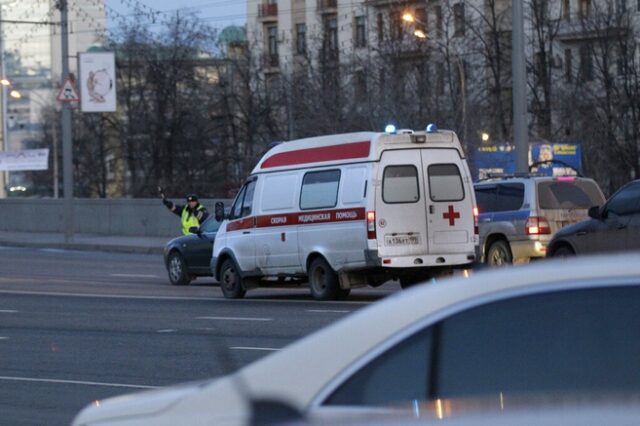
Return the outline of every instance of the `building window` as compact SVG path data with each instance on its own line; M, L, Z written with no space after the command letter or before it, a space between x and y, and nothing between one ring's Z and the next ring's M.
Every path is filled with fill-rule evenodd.
M465 16L464 3L458 3L453 5L454 25L454 36L464 36L465 32Z
M401 14L397 12L394 12L390 14L392 30L391 28L392 39L396 40L400 40L403 38L404 28Z
M356 102L363 103L366 99L367 89L367 85L366 76L364 71L357 71L354 75L354 93Z
M307 50L306 39L306 23L300 23L296 25L296 50L297 54L302 55L306 54Z
M580 18L584 18L589 16L591 12L591 0L579 0L579 10L578 10Z
M269 26L266 31L267 35L267 52L266 65L272 67L278 65L278 26Z
M415 29L419 30L426 34L427 34L427 18L426 11L424 8L420 8L415 10L415 18L416 16Z
M572 59L572 50L570 49L566 49L564 53L565 71L565 78L567 83L571 83L572 81L573 73L572 66L573 68Z
M355 18L355 43L356 47L366 47L366 38L365 17L363 16L359 16Z
M378 13L377 16L377 28L378 42L381 43L384 41L384 18L382 13Z
M332 54L337 54L338 48L338 37L337 16L332 16L325 19L325 46L328 52Z
M620 76L626 75L628 70L628 60L629 62L627 46L622 44L619 48L617 58L617 74Z
M435 13L436 28L436 34L439 38L440 37L442 36L443 28L443 19L442 8L440 5L436 5L434 9Z
M570 20L571 14L571 1L569 0L563 0L562 7L562 15L563 19L568 20Z
M593 78L593 60L590 49L588 45L584 45L580 47L580 79L584 81L591 81Z
M617 11L619 14L624 13L627 11L627 1L625 0L617 0Z

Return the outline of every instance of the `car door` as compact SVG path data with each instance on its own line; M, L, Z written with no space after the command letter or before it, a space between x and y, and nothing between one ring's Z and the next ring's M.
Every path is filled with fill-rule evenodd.
M377 174L375 210L377 225L377 233L378 253L380 257L392 256L421 255L429 253L424 193L424 185L420 152L415 148L405 150L389 150L383 152Z
M601 210L599 218L594 220L590 229L575 236L575 245L578 253L594 253L626 250L637 245L638 233L637 220L640 196L640 182L634 182L623 187L610 198Z
M229 221L226 228L227 232L227 247L230 248L241 271L253 271L256 267L255 233L256 219L252 214L254 193L257 179L252 177L243 187L236 198L231 210Z
M187 263L194 272L203 273L210 273L210 264L213 245L216 233L221 223L217 222L213 216L210 216L200 227L201 234L195 235L193 239L187 243L185 254L187 258Z
M426 204L427 216L427 225L429 252L433 254L456 253L462 253L474 250L473 239L474 232L473 201L473 194L466 190L471 185L463 179L468 179L461 167L461 160L457 150L449 149L425 149L420 150L423 174L425 183L423 196Z

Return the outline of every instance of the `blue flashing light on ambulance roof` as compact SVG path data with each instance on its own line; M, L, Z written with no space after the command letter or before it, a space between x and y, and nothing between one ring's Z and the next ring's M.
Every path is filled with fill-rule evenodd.
M385 128L385 133L393 134L396 133L396 127L392 124L388 124Z
M438 128L436 124L435 123L431 123L427 125L426 129L425 129L427 133L436 133L438 132Z

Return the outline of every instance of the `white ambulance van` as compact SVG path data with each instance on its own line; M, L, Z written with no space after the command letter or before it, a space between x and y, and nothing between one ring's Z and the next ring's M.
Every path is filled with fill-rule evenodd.
M470 172L457 136L451 131L432 129L426 133L406 130L383 133L365 132L314 137L281 143L268 151L257 164L236 197L226 218L223 203L216 204L216 217L224 220L216 235L211 262L212 273L220 281L223 294L229 298L242 298L248 289L274 282L270 278L294 277L308 280L312 296L320 301L346 297L353 287L368 285L377 286L391 279L399 279L403 287L431 277L440 272L467 266L475 260L478 238L476 205Z

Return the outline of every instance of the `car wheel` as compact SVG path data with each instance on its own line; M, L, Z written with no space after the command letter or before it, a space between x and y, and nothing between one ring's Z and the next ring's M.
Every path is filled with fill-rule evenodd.
M225 298L236 299L245 297L246 291L242 283L242 280L237 270L235 263L230 259L226 259L223 264L221 269L220 278L221 278L220 283L221 289Z
M562 246L553 251L552 257L556 258L571 257L575 256L576 254L573 250L573 249L567 246Z
M180 253L173 251L169 256L167 262L167 267L169 279L172 285L188 285L192 279L188 272L186 264L183 257Z
M491 244L488 251L486 263L490 266L499 266L508 265L512 263L512 254L509 246L507 242L503 240L498 240Z
M336 300L339 295L340 288L337 274L333 270L326 260L320 257L318 257L312 261L309 271L309 282L311 294L315 300Z

